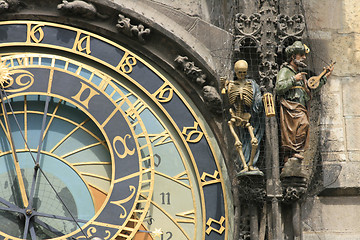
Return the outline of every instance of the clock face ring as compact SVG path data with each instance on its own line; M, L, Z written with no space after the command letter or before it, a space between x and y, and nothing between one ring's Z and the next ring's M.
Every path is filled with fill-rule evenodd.
M162 68L158 63L136 53L102 36L80 29L55 23L34 21L8 21L0 23L0 32L6 32L0 42L0 56L6 60L5 67L13 73L5 90L9 98L42 95L41 103L46 102L47 96L63 100L75 106L95 123L105 139L112 161L111 184L105 200L92 219L83 225L83 233L76 230L56 239L66 238L81 239L96 237L104 239L137 240L146 239L188 240L192 239L221 240L229 239L230 224L228 210L226 184L223 177L224 163L214 135L195 105L178 85L172 70L168 71ZM91 174L84 175L80 165L72 166L70 161L66 160L86 183ZM14 238L0 230L0 240ZM41 153L53 157L46 148L50 144L46 143ZM20 194L21 201L26 201L25 194ZM44 113L44 105L36 111ZM21 166L14 169L21 173ZM30 149L37 149L37 143ZM27 185L23 183L21 188L25 189ZM87 173L95 174L86 168ZM9 111L9 120L13 115Z
M137 141L134 130L131 126L129 121L125 119L126 113L115 108L111 109L114 114L100 125L98 120L91 111L91 105L84 104L83 97L90 96L86 92L82 95L77 93L68 95L56 93L55 87L50 88L52 92L45 93L21 90L17 92L14 86L5 86L9 101L13 109L7 109L9 120L14 114L22 124L21 128L26 132L26 144L22 141L14 123L10 122L17 155L25 182L26 190L29 199L31 180L34 164L27 155L29 151L36 154L38 145L35 135L39 140L41 120L44 114L44 103L46 98L50 99L48 104L44 136L45 149L41 150L39 163L46 162L50 167L43 166L45 174L51 176L60 189L58 192L72 192L71 200L76 203L65 203L66 206L61 206L63 200L51 201L53 206L55 202L60 208L74 208L70 211L75 217L65 216L70 214L55 212L41 212L44 208L45 194L33 197L42 200L42 207L38 207L34 200L32 208L35 213L33 226L36 236L42 238L48 238L67 237L73 235L95 235L106 238L116 234L119 230L127 225L131 217L141 218L144 210L134 212L141 195L151 194L151 182L153 161L153 157L140 157L140 148L150 148L143 142ZM23 82L32 82L30 72L34 69L21 71L13 70L14 79L22 78ZM117 218L102 220L103 215L107 215L109 211L117 211ZM12 200L19 207L25 209L21 201L15 202L16 197L14 191L12 197L4 200ZM137 130L141 129L141 120L135 111L132 116L140 122L137 126ZM119 129L107 128L112 122L125 133L118 134ZM56 216L47 222L41 219L47 214ZM4 152L4 157L11 161L11 149ZM23 232L8 234L16 238L22 238ZM6 139L6 124L3 120L3 138ZM48 186L50 183L40 183L39 178L35 180L39 186ZM52 80L51 69L47 81L56 81L56 74ZM11 84L23 86L19 81L13 80ZM80 79L77 83L81 90L84 85ZM29 81L20 76L28 74ZM115 169L121 170L123 166L127 169L118 173ZM148 168L141 165L146 160ZM145 205L145 210L147 199L140 202ZM39 221L44 226L36 227ZM63 173L56 176L57 170ZM131 106L131 102L127 102L127 107ZM6 235L6 229L0 229ZM76 196L82 191L81 197ZM76 223L69 218L75 218ZM85 230L80 231L79 226ZM6 173L10 174L11 170Z

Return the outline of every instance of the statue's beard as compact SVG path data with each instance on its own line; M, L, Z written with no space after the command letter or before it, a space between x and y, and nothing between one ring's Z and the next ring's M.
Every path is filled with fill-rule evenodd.
M306 68L307 66L303 61L305 60L299 60L295 59L293 60L295 65L298 67L302 68Z

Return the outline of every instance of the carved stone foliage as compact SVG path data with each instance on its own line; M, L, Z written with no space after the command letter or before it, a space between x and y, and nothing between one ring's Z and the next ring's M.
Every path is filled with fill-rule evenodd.
M240 13L235 15L235 27L237 36L235 40L235 49L236 51L243 47L246 39L251 39L256 46L258 47L257 51L261 51L259 43L261 35L261 18L260 20L261 15L257 13L255 13L248 17L244 14Z
M18 12L20 8L24 7L25 5L19 0L0 0L0 13L7 13Z
M203 70L196 66L194 62L190 61L188 57L178 55L174 61L179 69L181 69L184 73L191 81L195 83L200 87L202 87L202 92L204 101L211 111L218 114L222 113L222 109L221 105L222 103L220 95L215 87L207 80L206 75Z
M62 14L74 17L89 19L94 20L92 19L99 18L104 19L108 18L108 16L98 13L97 10L93 4L85 2L86 1L76 0L70 2L66 0L62 0L64 1L62 3L57 5L57 8Z
M273 78L274 79L275 79L278 72L278 65L276 62L267 61L263 62L262 62L259 69L259 74L262 80L262 87L268 88L266 89L262 89L265 91L269 91L274 88Z
M289 204L293 203L301 199L307 191L308 186L307 185L307 179L302 177L287 177L282 179L283 189L283 202Z
M276 20L278 32L278 36L280 40L280 46L278 50L281 51L285 46L284 42L285 43L286 39L291 38L295 40L301 40L303 32L304 32L305 28L305 19L303 15L301 14L297 14L293 16L288 16L283 14L279 14Z
M145 28L142 24L134 25L130 23L131 20L123 15L121 14L119 14L118 22L116 25L117 29L121 32L125 34L130 37L134 37L138 39L141 43L145 43L145 39L144 37L148 35L152 31L148 28Z
M263 92L272 92L274 86L274 82L278 71L278 66L276 62L276 58L277 56L276 52L277 44L277 38L276 33L277 33L275 25L276 20L277 10L276 6L277 2L276 0L272 1L261 1L261 7L259 12L261 15L262 24L261 39L261 52L260 56L262 60L259 67L259 72L261 85Z
M262 6L262 7L266 4L268 4L269 7L273 7L275 8L277 6L278 2L278 0L260 0L260 6Z

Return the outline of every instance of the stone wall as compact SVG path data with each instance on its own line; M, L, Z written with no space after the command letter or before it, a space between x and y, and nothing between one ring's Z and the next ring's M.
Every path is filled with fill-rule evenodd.
M360 140L358 132L360 131L360 76L359 72L360 66L360 24L359 20L360 10L360 0L313 0L311 1L304 1L310 39L309 43L312 49L312 56L316 72L320 72L325 65L322 60L329 62L333 60L337 62L332 76L321 91L322 115L320 124L321 134L321 144L322 168L321 179L314 193L320 195L310 196L304 205L303 217L304 221L304 239L360 239L360 227L357 220L360 215L360 199L359 194L360 188Z

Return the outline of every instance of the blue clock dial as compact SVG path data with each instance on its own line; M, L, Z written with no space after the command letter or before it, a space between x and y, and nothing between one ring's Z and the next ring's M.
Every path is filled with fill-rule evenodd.
M2 92L3 96L1 104L6 103L0 110L0 174L5 174L0 179L0 239L37 239L41 238L60 239L90 239L97 236L102 239L137 240L148 239L187 240L191 239L220 240L230 239L231 226L229 216L227 188L222 174L225 168L216 140L200 112L177 84L175 78L154 61L146 60L128 49L101 36L79 29L54 23L34 21L11 21L0 23L0 30L8 33L0 41L1 72L0 77L7 80ZM29 155L30 151L34 156L35 162ZM20 124L15 124L14 115Z
M55 98L50 99L46 124L46 130L43 134L44 139L40 153L39 161L42 171L36 179L34 179L34 163L33 158L37 153L39 139L41 132L40 124L44 115L45 95L27 95L13 98L9 101L13 109L8 108L9 122L11 127L17 155L25 185L27 196L33 199L30 207L36 215L33 225L36 235L41 238L57 237L74 231L95 216L96 211L95 186L99 186L97 191L108 192L110 187L111 169L111 164L109 164L110 154L100 131L87 115L71 104L61 99ZM0 155L0 190L3 208L9 202L20 208L24 208L19 189L17 176L11 153L11 149L6 132L6 125L3 118L1 122L2 129L0 136L0 140L2 144L2 151ZM2 210L1 222L8 222L8 224L0 226L0 230L12 236L20 238L24 235L25 218L19 212ZM31 196L31 187L35 180L35 187ZM96 164L96 172L91 168L92 164Z

